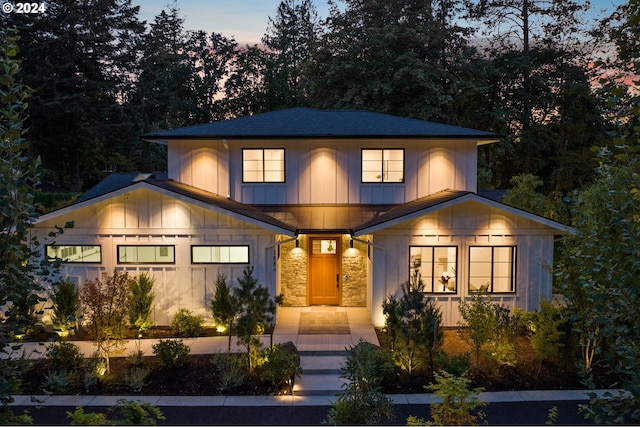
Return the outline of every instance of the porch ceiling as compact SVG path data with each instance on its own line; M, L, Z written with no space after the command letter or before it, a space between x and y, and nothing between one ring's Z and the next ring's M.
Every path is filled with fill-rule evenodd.
M346 233L358 226L374 219L395 205L385 205L253 205L254 208L271 217L303 233L320 232L335 232Z

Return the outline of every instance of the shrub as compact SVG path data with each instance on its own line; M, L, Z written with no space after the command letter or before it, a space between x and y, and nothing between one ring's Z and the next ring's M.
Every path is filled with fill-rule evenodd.
M45 378L42 383L43 392L46 394L60 394L64 393L67 389L69 385L69 373L65 370L49 370L45 376Z
M128 355L127 360L130 363L134 366L141 366L143 362L144 353L143 351L138 349L138 350L133 351Z
M69 342L59 342L57 343L52 343L47 346L45 357L48 363L48 368L55 371L58 370L66 370L70 372L78 371L84 364L84 358L78 346Z
M175 314L171 324L172 327L179 336L188 337L194 337L201 336L203 333L204 318L199 315L194 315L189 309L182 308Z
M288 394L293 394L293 389L296 377L299 377L302 373L302 369L300 365L300 357L295 346L291 341L283 344L277 344L269 348L262 351L263 364L258 368L258 374L261 381L265 381L270 383L278 390L287 389Z
M95 425L99 426L106 425L113 425L113 422L109 421L104 413L85 413L83 406L79 406L75 408L74 412L67 411L66 414L70 421L70 425Z
M463 320L458 324L463 328L467 331L460 330L462 338L472 346L475 358L475 372L478 373L479 367L480 352L483 345L487 343L495 334L496 325L495 311L489 295L484 294L474 294L470 302L461 300L459 304L459 311Z
M462 376L469 372L471 368L471 362L470 353L464 353L453 355L449 355L441 349L437 354L436 359L436 363L440 370L456 376Z
M238 299L233 295L232 290L228 283L225 275L219 275L216 280L216 288L215 297L210 302L210 306L212 314L218 328L219 327L225 329L228 334L228 344L227 353L231 355L231 339L233 331L234 320L239 308Z
M122 425L157 425L157 420L165 420L163 413L154 405L148 402L135 401L131 401L123 399L118 399L115 406L109 407L109 413L116 413L116 419L115 424Z
M150 277L145 273L141 274L129 282L129 293L127 303L128 318L131 325L138 329L138 335L153 326L151 318L151 310L154 297L153 292L154 279Z
M79 306L79 293L74 283L69 281L61 281L53 284L53 292L51 296L53 307L52 321L54 330L61 336L66 336L75 329L77 321L76 318Z
M133 366L127 374L125 378L126 383L128 384L132 391L137 393L142 391L147 382L145 382L151 371L150 368L145 367Z
M185 344L180 340L161 340L152 346L153 352L159 359L161 364L167 368L182 367L188 358L190 350L189 346Z
M364 425L389 423L393 418L393 405L391 400L380 392L383 379L393 370L393 363L391 353L361 339L355 346L351 348L345 364L340 372L340 377L349 380L344 386L345 390L332 405L329 411L327 423L332 424Z
M466 375L456 376L442 371L435 375L436 383L425 387L442 399L442 403L431 403L431 411L432 423L428 423L424 420L412 416L408 418L407 425L475 425L484 420L485 414L481 411L474 414L476 408L487 405L480 400L477 395L484 389L480 388L470 389L469 386L471 382Z
M221 392L226 392L231 391L242 385L246 381L247 375L246 376L247 369L243 358L232 355L227 355L217 354L213 356L212 361L219 373L220 382L217 389Z

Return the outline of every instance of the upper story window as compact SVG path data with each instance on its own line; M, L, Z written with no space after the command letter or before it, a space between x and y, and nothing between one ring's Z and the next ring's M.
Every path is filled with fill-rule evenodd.
M97 245L82 246L80 245L46 245L46 254L47 258L52 259L58 258L67 263L101 263L101 246Z
M457 292L457 283L456 279L457 263L457 247L453 246L410 246L410 256L409 275L412 278L417 276L423 283L425 292L439 293L453 293Z
M400 183L404 182L404 149L362 149L362 182L391 182Z
M243 182L285 182L285 149L243 149Z
M150 245L118 245L117 248L119 264L133 263L140 264L175 264L175 247L171 245L154 246Z
M511 292L515 292L516 250L516 246L483 247L479 246L473 246L469 248L469 291L474 292L504 293Z

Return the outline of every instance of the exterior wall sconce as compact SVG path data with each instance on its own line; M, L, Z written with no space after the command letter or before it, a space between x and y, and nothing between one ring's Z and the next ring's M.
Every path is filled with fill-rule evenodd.
M299 248L299 240L297 237L295 240L295 247L298 248Z
M354 248L354 241L352 237L350 240L350 248Z

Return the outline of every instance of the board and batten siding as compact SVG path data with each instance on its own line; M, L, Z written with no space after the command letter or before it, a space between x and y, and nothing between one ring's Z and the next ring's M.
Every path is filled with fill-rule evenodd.
M421 140L417 139L397 140L369 139L345 140L332 139L304 140L288 139L280 140L227 140L227 148L218 140L170 141L168 152L168 168L169 178L248 204L391 204L404 203L446 189L476 192L477 187L477 145L475 140ZM285 148L285 183L242 183L242 148ZM405 149L404 183L362 183L361 149Z
M374 234L373 242L378 249L374 253L371 310L373 325L382 326L384 322L381 305L389 294L401 296L400 285L409 279L409 246L457 246L457 292L453 294L429 294L442 310L444 326L456 326L459 319L458 305L461 298L469 298L468 280L469 246L516 246L516 280L514 293L492 293L492 300L512 309L516 307L528 310L537 310L541 299L550 299L552 295L552 275L548 268L552 262L555 230L546 226L508 212L476 202L468 201L385 229Z
M48 243L46 234L56 226L74 220L76 225L54 240L57 245L100 245L102 249L102 263L81 264L65 263L61 274L75 281L81 286L88 280L96 279L101 273L113 274L114 269L126 271L135 276L143 271L147 272L155 279L153 319L156 325L169 325L175 312L182 308L186 308L205 317L208 322L212 321L209 302L215 294L215 281L219 273L226 275L228 282L236 286L237 282L247 264L191 264L191 245L249 245L249 263L254 267L253 276L274 295L276 290L275 271L273 257L274 233L224 214L193 204L188 203L145 189L139 189L129 193L98 202L70 213L38 223L34 231L43 243ZM175 245L175 264L117 264L117 249L117 245Z

